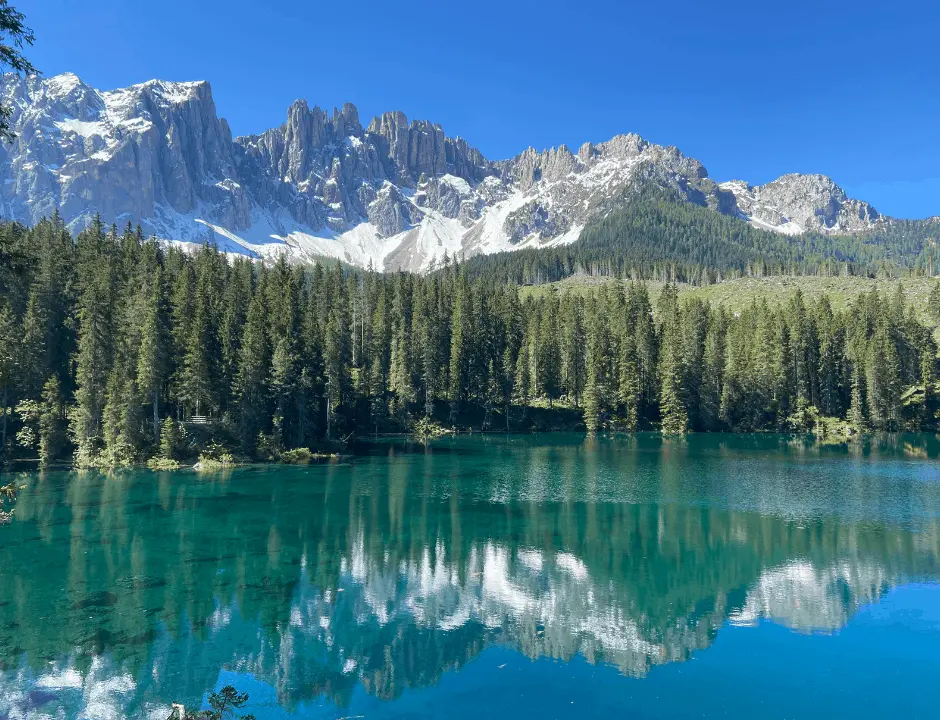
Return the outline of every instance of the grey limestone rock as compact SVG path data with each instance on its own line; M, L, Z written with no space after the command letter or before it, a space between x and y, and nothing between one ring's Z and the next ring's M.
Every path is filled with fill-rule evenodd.
M737 181L716 185L699 161L633 134L618 135L605 142L582 144L574 154L564 145L541 151L530 148L507 160L490 161L463 139L448 137L440 125L424 120L409 121L402 111L385 112L363 127L357 108L348 103L329 112L300 99L288 107L284 123L263 133L233 139L227 122L218 116L208 82L148 82L102 93L70 73L44 79L7 74L0 77L0 98L10 109L15 142L0 147L0 216L30 224L57 211L74 231L83 228L98 213L106 223L140 222L145 231L169 240L196 241L215 236L240 238L229 250L286 244L281 237L294 233L290 248L303 250L299 256L324 255L389 269L425 270L446 253L463 255L512 249L530 241L575 240L579 229L614 203L628 201L632 190L652 185L668 189L684 199L780 231L862 232L886 222L869 204L849 198L831 179L821 175L787 175L760 187ZM368 245L374 237L396 238L396 243ZM367 233L349 233L364 223L372 224Z

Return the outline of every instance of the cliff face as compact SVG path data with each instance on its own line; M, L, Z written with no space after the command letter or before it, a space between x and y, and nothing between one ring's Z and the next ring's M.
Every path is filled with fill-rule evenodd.
M250 198L237 181L232 139L226 122L218 119L208 83L166 83L154 81L111 92L100 92L81 82L75 75L65 74L44 81L8 75L3 78L2 95L13 111L12 123L18 137L11 145L0 148L0 171L3 177L3 216L31 224L57 210L73 229L80 229L98 212L107 220L141 222L148 231L164 237L184 240L199 232L199 226L184 221L185 217L208 213L234 230L250 227Z
M734 195L739 210L756 224L794 234L807 231L852 233L870 230L883 220L880 214L868 203L847 197L845 192L828 177L816 174L787 174L767 184L754 187L740 181L725 182L721 187Z
M563 145L543 152L531 148L509 160L490 161L463 139L447 137L439 124L408 120L402 112L383 113L364 127L353 104L327 111L298 100L290 106L283 124L261 134L233 139L226 121L218 117L208 82L150 82L106 93L89 87L72 73L44 79L6 75L0 78L0 95L13 112L11 120L17 139L0 150L0 216L30 224L57 211L73 230L80 230L98 213L107 223L140 223L145 232L174 242L216 242L226 251L262 256L285 252L299 260L327 257L382 269L426 270L447 255L468 255L575 242L586 222L633 186L651 183L674 190L683 198L782 232L860 232L886 221L868 204L848 198L830 179L819 175L789 175L757 188L738 181L716 185L699 161L629 133L598 144L584 143L575 154Z

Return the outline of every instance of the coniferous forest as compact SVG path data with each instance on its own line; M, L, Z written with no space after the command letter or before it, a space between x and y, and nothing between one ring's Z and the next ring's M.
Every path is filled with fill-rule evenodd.
M258 459L284 459L300 449L326 448L356 435L454 428L473 431L550 429L700 431L795 431L848 437L870 430L937 429L936 349L932 333L901 295L865 294L847 310L835 311L826 297L808 303L799 292L775 305L758 300L739 313L695 299L680 300L677 285L668 282L653 297L642 280L602 284L592 293L559 292L553 287L523 296L502 270L449 261L428 276L357 271L334 264L304 266L227 257L209 245L190 252L96 223L74 237L54 218L29 229L13 223L0 227L0 436L4 456L108 466L128 465L158 458L169 462L212 453Z

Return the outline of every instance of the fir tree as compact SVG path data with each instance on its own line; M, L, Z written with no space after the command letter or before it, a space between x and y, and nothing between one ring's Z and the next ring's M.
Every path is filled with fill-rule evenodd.
M456 423L462 396L466 393L468 374L468 359L470 296L466 276L463 272L458 280L451 321L451 336L448 378L449 378L448 396L450 401L450 420L452 424Z
M53 375L43 386L41 411L39 422L39 457L41 467L46 467L51 463L61 458L67 442L67 438L65 430L65 407L61 391L61 385L57 376Z
M243 449L249 453L253 453L267 413L268 391L267 381L269 376L270 360L270 352L267 330L267 310L264 292L258 292L252 297L248 311L240 351L240 360L235 382L234 394L238 405L239 419L239 435Z
M14 380L15 361L18 353L17 340L19 335L14 316L7 304L0 304L0 456L5 456L8 450L8 444L9 410L11 402L11 390Z
M160 400L162 389L168 374L170 336L168 326L169 314L163 269L157 265L144 298L143 316L136 374L136 381L139 389L150 401L153 439L155 444L159 442L160 426Z
M78 270L79 293L78 308L78 344L76 360L76 408L72 418L72 430L75 441L77 458L79 465L92 462L103 447L102 426L103 411L107 395L108 380L114 355L114 319L113 312L117 279L114 267L115 234L104 235L101 220L96 217L92 227L80 234L78 240L79 265Z

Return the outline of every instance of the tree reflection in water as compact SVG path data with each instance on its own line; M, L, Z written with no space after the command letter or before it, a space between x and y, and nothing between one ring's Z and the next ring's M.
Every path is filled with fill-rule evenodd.
M554 436L547 438L460 438L419 450L391 442L352 462L302 468L251 467L219 475L84 472L23 475L14 523L0 530L0 715L63 709L69 715L108 707L118 714L158 715L174 700L197 704L224 669L251 674L273 686L284 709L321 696L344 707L358 686L380 698L395 699L407 688L431 686L493 645L509 646L528 656L568 660L577 654L640 678L654 665L682 661L711 644L724 623L752 624L765 617L800 632L833 632L844 626L857 610L900 583L938 578L940 485L930 479L930 466L908 460L916 452L935 456L934 439L911 437L857 451L811 446L782 437L693 437L681 443L665 443L652 436L596 439Z

